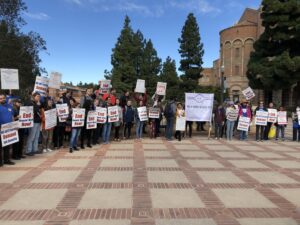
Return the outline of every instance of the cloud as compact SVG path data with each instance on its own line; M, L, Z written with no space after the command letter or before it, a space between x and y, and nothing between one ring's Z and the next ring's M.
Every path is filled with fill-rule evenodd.
M47 20L51 18L45 13L39 12L41 13L33 13L25 12L25 15L29 18L36 20Z
M64 0L67 2L72 3L76 5L80 5L79 6L83 4L82 0Z
M172 0L168 2L173 8L175 8L188 11L192 11L198 14L211 14L211 13L215 14L219 14L221 11L221 9L212 5L209 1L205 0Z

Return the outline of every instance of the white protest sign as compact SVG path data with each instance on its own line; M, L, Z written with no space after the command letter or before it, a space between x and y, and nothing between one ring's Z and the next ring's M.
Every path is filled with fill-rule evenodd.
M149 108L149 118L158 119L160 118L160 109L158 108Z
M250 124L250 118L248 117L240 117L239 120L237 130L244 131L248 132Z
M238 115L238 111L239 113L238 109L234 109L232 108L230 109L229 110L226 118L228 119L226 120L233 121L237 121Z
M18 90L19 88L19 80L18 69L6 69L2 68L1 70L0 68L1 78L1 89L12 90Z
M255 97L255 92L254 94L253 90L249 87L243 91L242 92L246 99L249 100Z
M19 137L18 132L19 122L17 121L13 122L4 124L1 125L1 135L2 147L4 147L13 144L17 142L19 142Z
M67 104L66 103L64 104L58 104L56 105L57 111L57 115L59 119L59 122L66 122L66 121L69 116L69 108Z
M277 121L277 109L268 109L268 122L272 123L276 123Z
M82 127L84 126L85 118L85 109L79 108L75 108L73 109L72 118L72 127Z
M267 125L268 117L268 112L266 111L257 111L256 114L255 121L255 125L265 126Z
M278 115L277 122L278 120L278 125L287 125L288 121L287 123L287 112L285 111L278 111Z
M166 95L166 93L167 83L159 82L157 83L156 94L159 95L164 95L162 96Z
M143 107L141 107L137 108L138 112L138 114L140 121L146 121L148 120L147 109L145 106Z
M55 73L51 73L49 83L49 87L56 89L60 89L61 85L62 74L61 74L57 72L53 72Z
M186 125L186 117L176 117L176 131L185 131Z
M119 113L118 106L114 106L112 107L108 107L108 122L110 123L114 122L118 122L119 120Z
M99 82L100 86L100 94L108 94L110 91L111 84L111 80L102 80Z
M145 93L145 80L138 79L136 85L135 92L138 93Z
M103 124L106 123L107 119L107 108L97 107L96 106L97 118L97 123Z
M45 114L45 129L47 130L52 128L56 126L57 124L57 113L56 109L50 109L52 110L48 110L44 112Z
M19 127L22 128L29 128L33 127L34 123L33 121L34 117L33 112L33 106L22 106L20 107L19 116L20 116L19 121Z
M87 120L86 129L96 129L97 127L97 112L95 111L89 111L87 116Z
M40 93L41 96L46 96L48 88L49 83L49 79L46 77L38 76L37 75L35 84L34 88L34 92L36 92Z
M214 96L214 94L210 94L192 93L186 93L185 96L186 107L185 108L186 116L186 120L189 121L198 121L200 122L211 121L212 115Z

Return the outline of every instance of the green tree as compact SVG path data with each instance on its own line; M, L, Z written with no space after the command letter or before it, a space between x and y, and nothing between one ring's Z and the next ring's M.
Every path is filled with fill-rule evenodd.
M111 73L112 84L114 88L115 88L119 91L131 90L135 84L137 79L136 66L136 61L134 57L136 52L133 39L134 39L134 33L130 25L130 20L128 16L126 16L123 28L115 46L116 47L112 50L113 52L111 58L111 63L113 67Z
M290 87L292 85L300 81L300 2L297 0L263 0L262 5L262 12L261 16L265 30L258 40L254 43L254 52L252 52L248 66L247 76L251 87L253 88L269 90L277 90Z
M163 64L161 73L160 74L160 78L159 76L160 81L168 83L167 84L167 94L166 99L177 98L181 100L183 93L184 92L180 91L179 84L179 78L176 69L176 64L175 60L172 60L171 57L168 56Z
M24 0L0 0L0 21L5 21L8 27L8 29L13 29L17 30L22 26L26 24L25 20L23 19L21 15L22 13L27 11L27 7L23 1Z
M143 55L141 69L141 79L144 79L146 84L147 93L150 94L154 94L156 90L156 85L158 80L158 76L160 72L161 68L161 59L159 58L151 40L151 39L146 42L145 47L143 51Z
M182 89L186 92L192 92L196 90L198 85L199 80L201 77L201 73L203 69L202 67L203 61L202 59L204 54L203 45L201 42L199 27L196 19L192 12L188 16L182 29L181 36L178 40L180 44L179 52L181 57L179 71L183 71L183 75L181 77L182 81L181 85Z

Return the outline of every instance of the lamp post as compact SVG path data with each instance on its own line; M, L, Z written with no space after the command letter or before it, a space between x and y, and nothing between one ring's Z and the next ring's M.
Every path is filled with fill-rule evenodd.
M224 101L224 72L225 68L224 67L224 63L221 67L221 101L222 105Z

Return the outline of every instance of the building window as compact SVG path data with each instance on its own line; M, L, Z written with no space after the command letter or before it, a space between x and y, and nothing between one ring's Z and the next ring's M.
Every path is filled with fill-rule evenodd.
M240 67L239 66L235 66L235 75L238 76L240 75Z
M240 48L236 48L235 51L235 57L238 58L240 57Z

